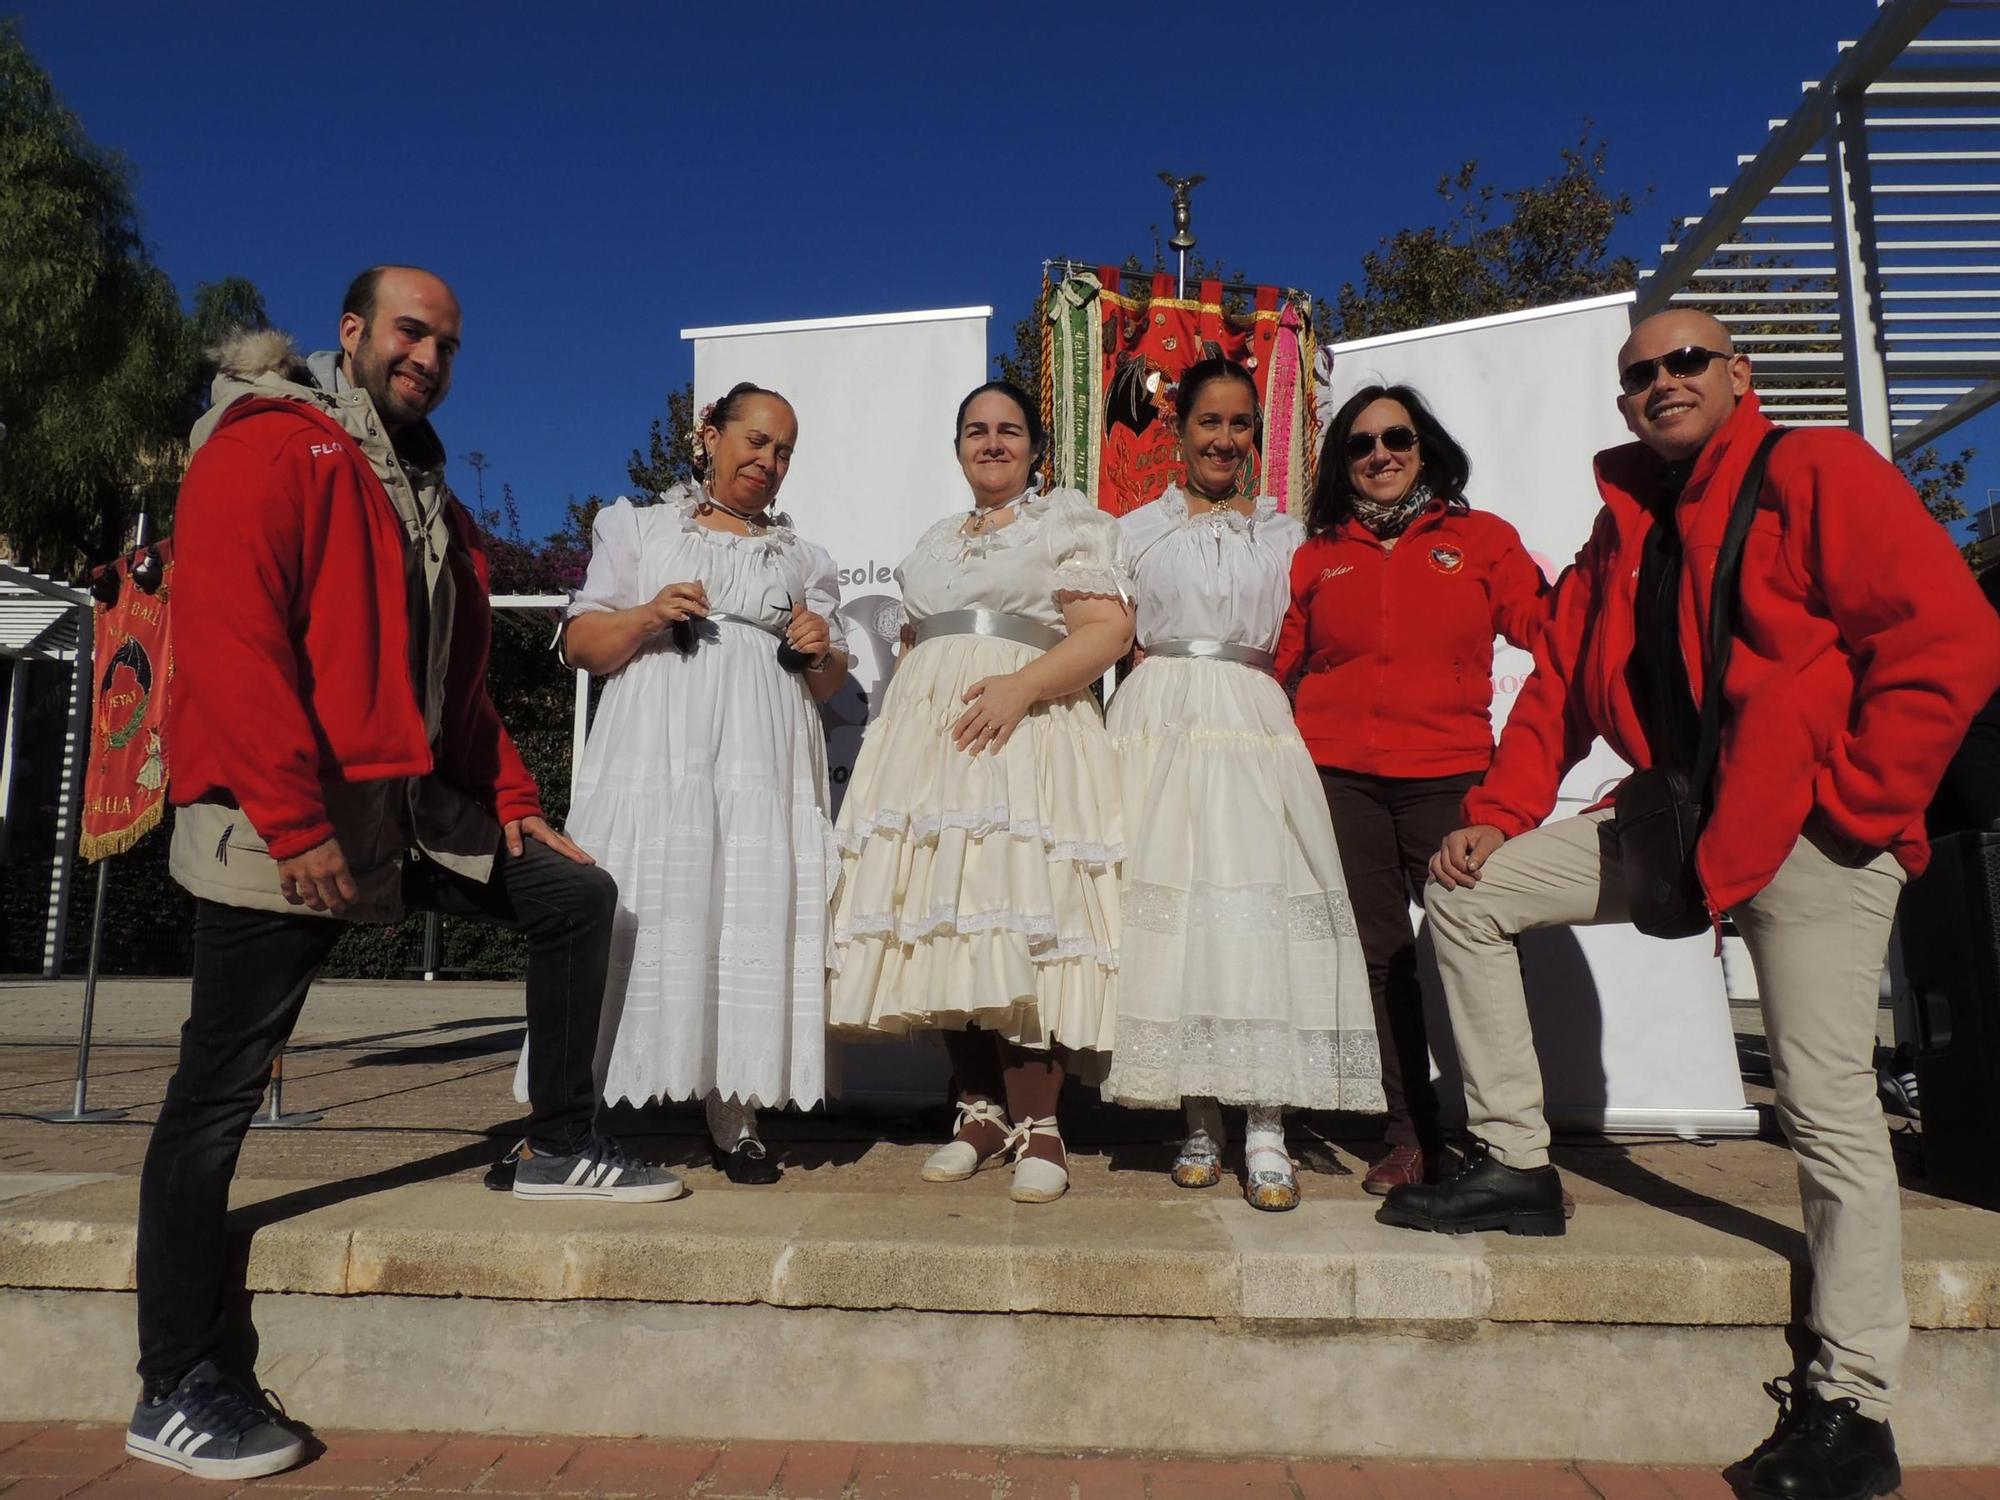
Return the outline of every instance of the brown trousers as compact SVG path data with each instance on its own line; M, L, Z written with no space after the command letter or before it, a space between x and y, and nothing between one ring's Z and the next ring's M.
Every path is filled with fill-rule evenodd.
M1442 1145L1417 966L1417 947L1410 907L1422 898L1428 862L1447 833L1462 825L1461 801L1479 778L1478 772L1432 778L1392 778L1322 766L1319 771L1334 829L1367 970L1380 1048L1388 1119L1386 1138L1391 1145L1416 1145L1434 1154Z

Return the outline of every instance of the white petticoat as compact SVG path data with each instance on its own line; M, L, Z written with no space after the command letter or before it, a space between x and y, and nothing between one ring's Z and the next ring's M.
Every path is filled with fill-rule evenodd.
M907 651L890 682L880 717L870 726L837 822L843 868L834 913L835 968L829 999L830 1024L850 1032L896 1035L923 1029L959 1029L971 1022L1032 1048L1058 1043L1086 1053L1071 1064L1082 1077L1102 1076L1103 1053L1112 1046L1119 942L1118 865L1123 853L1116 757L1094 701L1085 693L1034 707L999 752L974 756L954 747L948 731L964 712L963 691L978 679L1014 672L1037 655L1033 649L1004 639L949 634Z
M1185 1096L1209 1096L1232 1103L1372 1111L1384 1108L1379 1055L1365 968L1324 795L1281 688L1265 673L1224 661L1151 656L1118 687L1107 720L1121 762L1127 837L1116 1049L1104 1093L1135 1105L1176 1106Z

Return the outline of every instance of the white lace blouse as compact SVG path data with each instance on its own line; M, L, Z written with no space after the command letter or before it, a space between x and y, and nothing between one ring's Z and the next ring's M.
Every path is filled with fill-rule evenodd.
M1016 503L1017 518L1005 526L971 535L962 534L963 511L934 522L894 573L902 592L905 624L914 624L935 614L978 607L1020 616L1059 630L1064 629L1062 607L1075 599L1097 597L1131 599L1131 579L1120 562L1117 522L1075 490L1059 490Z
M699 494L687 485L664 493L656 504L640 506L625 497L600 510L593 523L592 550L585 582L573 597L567 615L630 608L645 602L670 583L700 581L705 587L709 607L778 627L786 623L795 602L827 619L833 648L846 650L837 610L839 595L836 570L828 552L782 525L750 537L703 527L695 520Z
M1260 496L1248 517L1230 508L1212 512L1204 503L1192 505L1180 487L1171 485L1162 496L1119 519L1124 562L1135 580L1139 645L1172 639L1207 639L1263 650L1274 649L1290 599L1290 561L1305 537L1301 522L1278 511L1274 497Z

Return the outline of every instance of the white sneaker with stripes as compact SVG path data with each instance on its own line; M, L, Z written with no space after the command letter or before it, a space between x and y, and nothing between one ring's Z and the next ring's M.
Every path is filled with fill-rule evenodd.
M681 1180L671 1172L628 1155L608 1136L595 1133L579 1152L567 1155L536 1154L524 1140L516 1146L508 1159L515 1163L513 1196L540 1199L597 1199L630 1202L663 1202L679 1197L685 1189Z
M210 1480L245 1480L276 1473L295 1465L303 1455L304 1442L259 1398L222 1372L213 1361L203 1361L185 1376L170 1396L138 1402L126 1438L126 1452L134 1457Z

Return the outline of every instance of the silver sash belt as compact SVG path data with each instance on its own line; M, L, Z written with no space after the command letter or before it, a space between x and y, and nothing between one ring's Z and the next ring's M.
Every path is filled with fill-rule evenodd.
M751 627L783 641L787 635L787 626L719 610L709 610L705 616L693 619L698 632L701 623L727 623Z
M1028 618L983 608L944 611L916 623L914 634L917 643L948 635L975 635L1004 639L1045 651L1053 648L1066 638L1061 632Z
M1275 668L1275 652L1215 640L1201 639L1177 639L1148 644L1142 648L1147 656L1216 659L1239 663L1268 672Z

